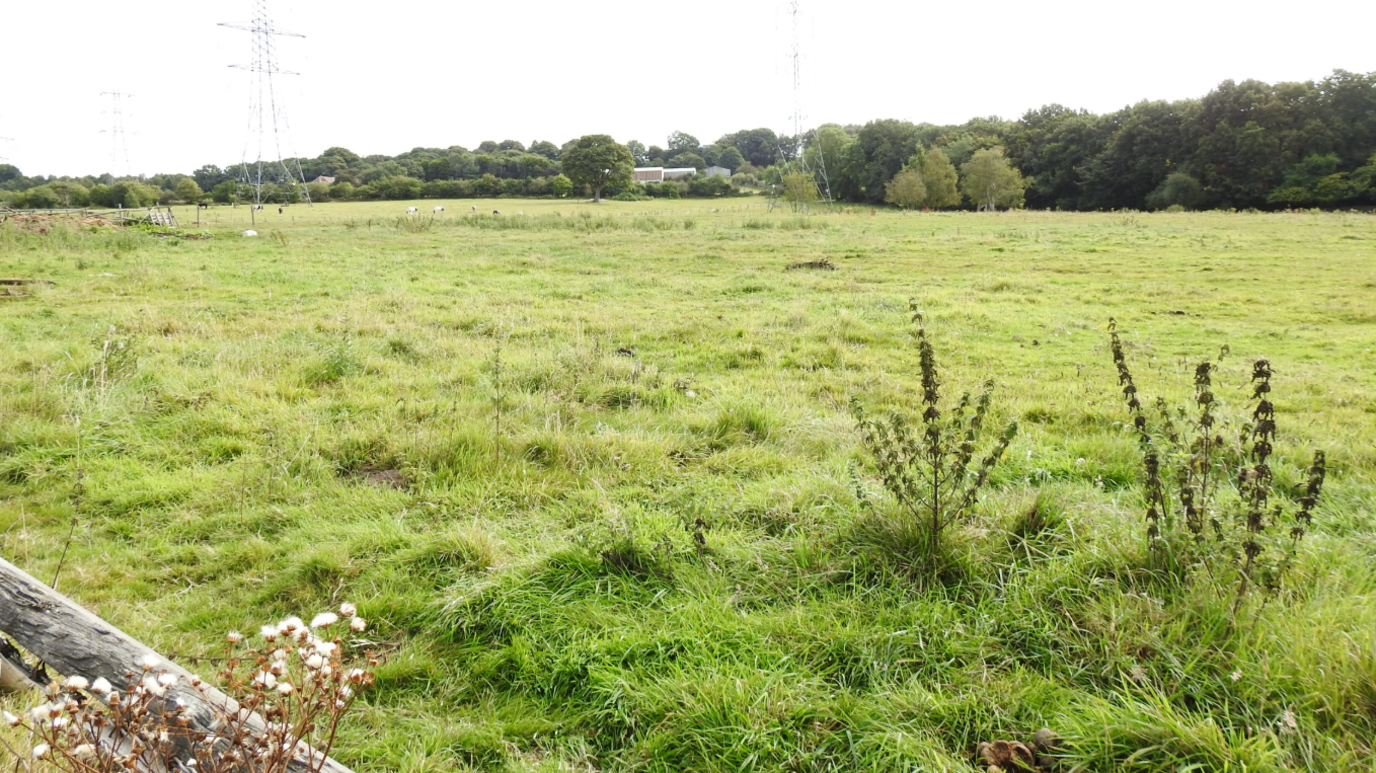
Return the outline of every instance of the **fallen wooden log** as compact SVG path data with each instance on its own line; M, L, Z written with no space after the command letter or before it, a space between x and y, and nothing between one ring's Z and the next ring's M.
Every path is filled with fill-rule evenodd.
M38 279L6 278L0 278L0 286L14 286L34 284L42 284L51 285L55 284L52 280Z
M67 676L78 675L91 679L103 677L122 690L133 681L143 679L143 662L150 657L159 660L158 670L181 677L166 693L163 699L169 706L180 699L187 707L185 716L195 730L212 733L223 724L223 718L237 716L240 710L237 701L208 685L199 690L191 687L192 674L50 588L4 559L0 559L0 629L22 647L38 657L56 671ZM302 743L291 770L325 773L352 773L350 769L310 748ZM261 717L252 716L247 723L254 733L265 729Z

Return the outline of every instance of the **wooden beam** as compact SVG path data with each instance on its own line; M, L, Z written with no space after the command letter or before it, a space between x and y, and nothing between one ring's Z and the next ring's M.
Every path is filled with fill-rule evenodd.
M128 686L130 672L138 679L143 675L142 660L150 656L161 661L158 669L183 677L165 693L164 701L181 700L188 708L186 715L194 728L210 733L222 724L220 717L233 716L240 710L237 701L210 686L201 691L190 686L190 673L8 562L0 558L0 630L61 674L82 676L92 680L102 676L122 690ZM291 770L325 773L352 773L350 769L302 744ZM253 716L248 723L256 732L264 728L261 717Z

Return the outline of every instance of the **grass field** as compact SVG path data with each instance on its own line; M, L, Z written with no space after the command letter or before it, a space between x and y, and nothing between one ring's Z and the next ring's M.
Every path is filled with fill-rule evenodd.
M163 653L213 654L225 632L354 600L390 656L335 756L363 771L970 771L977 743L1053 728L1064 738L1064 770L1373 771L1376 762L1376 217L1351 214L908 214L860 209L799 216L745 199L720 203L492 201L406 218L406 202L299 206L261 216L250 239L246 209L203 212L206 241L54 227L42 235L0 225L0 276L49 279L0 305L0 555L48 580L75 524L59 588ZM1227 625L1232 587L1159 583L1149 574L1139 456L1103 330L1116 317L1142 392L1185 401L1197 361L1227 350L1214 381L1229 432L1249 410L1251 361L1269 357L1276 371L1277 482L1297 486L1314 448L1329 456L1329 486L1281 597ZM1022 428L972 515L951 534L960 576L932 582L914 576L895 541L871 526L896 514L859 439L849 403L920 413L909 299L924 311L949 398L995 379L991 426L1017 420ZM825 258L837 270L785 269Z

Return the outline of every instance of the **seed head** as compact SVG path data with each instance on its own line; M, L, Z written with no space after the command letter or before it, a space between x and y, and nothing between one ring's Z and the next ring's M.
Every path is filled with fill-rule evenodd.
M326 628L338 621L338 615L328 612L316 615L311 622L310 628Z
M350 602L344 602L339 609L339 614L344 617L352 617L357 614L357 610L356 605Z
M366 619L359 617L355 617L350 621L349 626L350 630L354 632L362 632L366 630L367 624Z

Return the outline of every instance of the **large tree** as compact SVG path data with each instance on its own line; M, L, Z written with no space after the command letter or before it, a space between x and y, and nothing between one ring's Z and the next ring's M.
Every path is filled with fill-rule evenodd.
M198 203L203 197L203 191L196 181L191 177L184 177L176 184L175 193L177 198L188 203Z
M930 149L923 154L921 162L921 173L925 189L924 206L931 208L940 208L958 205L962 199L957 186L958 176L954 166L945 153L938 149Z
M965 194L977 207L991 211L999 207L1016 208L1023 206L1025 182L1020 172L1009 163L1002 147L976 151L969 161L962 165L960 187Z
M602 189L609 184L625 184L631 180L634 160L630 150L607 135L583 135L562 157L562 171L577 185L586 185L592 189L594 202L600 202Z
M925 184L921 172L915 169L910 169L899 172L885 186L886 193L885 201L905 209L913 209L924 205L927 193Z

